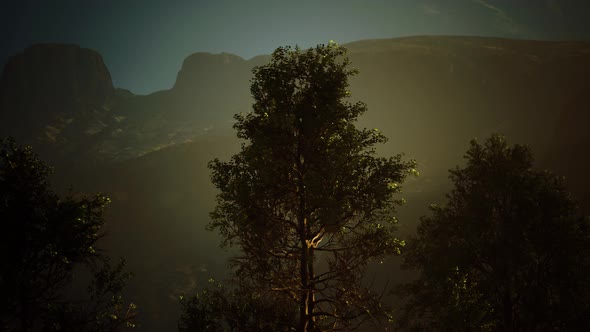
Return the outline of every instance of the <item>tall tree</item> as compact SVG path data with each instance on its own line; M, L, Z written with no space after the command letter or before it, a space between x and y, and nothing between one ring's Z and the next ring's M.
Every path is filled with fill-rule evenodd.
M109 200L106 196L98 194L93 197L75 197L71 195L60 197L51 190L48 180L52 170L37 157L30 146L20 147L11 139L0 141L0 224L2 228L0 236L0 329L4 331L43 331L66 330L113 331L125 325L133 326L131 319L134 314L134 305L124 308L120 293L129 275L123 271L123 262L113 267L108 260L96 247L96 242L101 236L101 229L104 224L103 211ZM74 304L65 300L66 290L70 287L75 269L86 266L93 276L87 301Z
M364 272L368 263L398 252L404 243L394 237L394 207L403 200L396 196L405 177L414 170L414 161L404 162L400 154L390 158L377 157L374 145L386 142L386 138L379 130L357 129L353 123L367 110L363 102L349 103L348 77L356 73L349 65L345 49L332 42L303 51L287 47L275 49L269 64L255 68L251 91L255 102L251 113L235 115L238 137L245 140L241 150L228 162L214 160L209 165L213 172L212 181L220 191L217 206L212 215L211 229L218 229L225 239L225 244L237 245L244 255L234 258L237 278L250 279L260 289L273 291L285 301L298 304L298 331L338 330L354 328L366 321L386 314L378 295L363 284Z
M588 313L590 301L590 219L581 216L565 187L563 179L548 172L533 170L533 156L526 146L518 145L510 146L502 136L494 135L483 144L473 141L465 156L466 166L449 171L454 186L444 207L431 206L432 216L423 217L415 239L411 240L405 253L405 266L420 271L419 279L407 285L403 291L407 297L406 322L414 327L425 326L429 329L450 330L537 331L562 330L588 330L590 326Z

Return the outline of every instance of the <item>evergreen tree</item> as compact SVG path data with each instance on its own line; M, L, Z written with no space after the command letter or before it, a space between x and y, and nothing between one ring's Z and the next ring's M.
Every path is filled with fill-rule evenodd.
M11 139L0 141L0 224L3 228L0 237L0 331L114 331L122 327L132 327L136 308L132 303L126 308L120 294L130 274L123 271L124 261L113 266L107 257L100 253L96 246L104 223L103 212L110 199L102 194L97 194L92 197L75 197L71 194L61 198L51 190L48 179L52 169L37 157L30 146L20 147ZM92 275L87 294L69 301L68 291L71 287L74 273L85 267Z
M333 42L307 50L280 48L273 52L270 63L254 69L251 91L254 99L253 111L235 116L238 137L245 140L241 150L227 162L214 160L209 165L213 172L212 181L220 191L210 227L222 233L226 244L237 246L243 254L233 260L237 278L251 280L251 290L273 291L276 297L288 304L296 304L297 331L354 329L367 320L388 316L379 296L363 284L363 276L368 263L398 253L403 243L394 236L394 207L403 200L396 196L405 177L414 171L414 162L403 162L401 155L389 158L376 157L374 145L386 142L386 138L379 130L358 129L354 123L367 109L363 103L349 103L348 77L356 73L345 56L346 50Z
M502 136L494 135L483 144L473 141L465 156L466 166L449 171L454 187L445 206L431 206L432 214L421 219L416 238L410 241L405 256L405 266L420 271L419 279L407 285L402 292L407 298L405 321L410 326L441 330L546 331L553 330L568 331L589 329L590 271L590 226L588 218L582 217L565 187L563 179L548 172L533 170L533 156L526 146L519 145L509 146Z

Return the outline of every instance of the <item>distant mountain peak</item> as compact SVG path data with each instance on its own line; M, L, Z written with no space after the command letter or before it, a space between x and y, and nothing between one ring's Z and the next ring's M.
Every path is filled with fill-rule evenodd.
M46 43L32 45L19 54L12 56L5 65L0 80L1 99L5 104L0 104L1 107L9 106L12 100L22 98L22 102L33 99L39 103L59 106L63 103L68 103L74 100L80 100L87 101L93 104L102 104L111 97L114 91L111 76L100 54L95 51L72 44Z
M201 78L206 79L209 77L216 76L223 72L228 72L238 70L241 68L246 68L246 60L236 54L226 53L215 54L203 52L197 52L186 57L178 74L174 87L174 89L183 89L194 84L194 81Z
M183 67L188 66L204 64L222 64L237 63L241 63L245 61L242 57L231 53L224 52L215 54L207 52L196 52L186 57L183 63Z
M72 44L46 43L32 45L21 52L9 58L3 69L0 79L0 130L3 135L11 135L31 143L31 139L52 142L64 140L61 134L65 131L71 132L72 128L86 126L91 120L72 120L84 118L94 119L96 114L103 113L113 98L115 91L110 74L100 54L95 51Z

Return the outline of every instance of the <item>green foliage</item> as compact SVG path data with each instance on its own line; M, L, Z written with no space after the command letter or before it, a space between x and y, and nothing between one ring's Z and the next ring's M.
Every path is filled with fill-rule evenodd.
M137 327L135 320L137 306L133 303L126 304L121 294L131 274L124 271L125 261L121 259L114 267L107 256L98 256L88 265L92 278L87 288L87 297L83 300L79 299L75 301L54 301L48 304L48 310L44 319L44 330L49 331L86 331L107 332L118 331L124 328L132 328Z
M182 314L179 323L179 331L269 331L293 331L296 324L296 307L288 303L282 302L270 292L253 292L252 288L242 282L238 287L228 288L217 282L210 280L210 287L204 289L195 295L187 298L181 295Z
M410 241L405 256L405 267L420 270L420 279L405 286L402 292L408 299L406 309L405 324L445 330L561 330L588 329L590 322L587 315L590 297L590 221L580 216L572 199L566 190L563 179L545 171L541 172L533 170L533 158L529 149L520 145L509 146L502 136L494 135L482 145L473 140L465 156L466 166L449 171L455 186L448 196L448 203L443 207L431 205L431 216L423 217L418 228L417 237Z
M0 258L2 265L0 272L0 326L13 330L25 331L42 329L49 330L65 330L64 324L72 319L74 314L84 316L86 325L80 325L81 318L77 318L77 327L84 326L86 330L107 331L116 330L103 328L102 319L87 319L111 310L123 302L112 302L113 306L102 303L104 297L118 296L128 275L123 272L121 264L112 269L105 256L98 254L95 246L104 223L103 212L110 199L100 193L92 197L75 197L72 193L61 199L51 190L48 181L51 169L36 157L30 146L20 147L11 139L3 140L0 150L0 219L2 230L0 237ZM86 307L91 311L81 312L81 304L71 305L63 299L65 290L71 284L74 271L84 266L94 273L95 283L92 284L90 304Z
M402 203L397 195L406 176L414 171L414 162L403 162L401 155L389 158L376 157L374 145L386 142L386 137L379 130L357 129L353 123L367 110L363 103L349 103L344 100L350 96L347 79L356 73L349 65L345 49L331 42L308 50L277 48L270 63L254 69L251 91L255 101L252 112L235 115L238 138L245 139L241 151L228 162L214 160L209 165L213 172L212 181L220 191L210 227L223 235L226 245L237 245L244 255L233 259L237 277L251 281L251 286L265 292L271 290L284 301L299 305L299 330L354 328L369 318L385 316L386 311L380 303L378 294L371 293L361 282L368 263L399 252L403 243L394 237L394 206Z

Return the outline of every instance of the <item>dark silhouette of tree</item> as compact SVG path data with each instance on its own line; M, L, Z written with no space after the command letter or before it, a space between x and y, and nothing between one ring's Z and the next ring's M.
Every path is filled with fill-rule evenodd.
M227 244L237 246L243 254L233 260L237 279L250 280L250 292L274 292L274 297L287 304L297 304L297 331L341 330L354 329L367 320L375 320L388 316L379 295L362 283L367 264L399 252L402 242L394 237L394 206L403 200L396 196L405 177L413 171L414 162L403 162L400 154L391 158L376 157L374 145L386 142L386 138L379 130L357 129L353 122L366 111L366 106L360 102L352 104L345 101L349 94L347 79L357 71L350 69L345 49L333 43L303 51L286 47L275 50L269 64L255 68L251 91L255 102L251 113L235 115L238 137L245 140L241 150L228 162L214 160L209 165L213 172L212 181L220 191L210 227L219 231Z
M122 326L133 326L134 305L124 309L120 293L129 274L123 271L124 263L120 263L113 267L106 256L99 253L95 246L104 224L103 211L109 200L105 195L97 194L93 197L75 197L71 194L61 198L52 191L48 182L51 169L37 157L30 146L20 147L11 139L1 140L0 153L0 220L2 228L0 235L0 327L8 331L71 331L113 331ZM71 285L74 271L86 267L92 276L87 301L76 302L67 301L67 292ZM115 316L125 309L132 309L125 312L127 316Z
M431 206L432 215L422 218L416 237L409 242L405 256L405 267L420 270L420 278L402 288L402 294L407 297L404 321L406 326L431 330L536 331L561 330L559 331L590 330L589 302L590 298L590 221L580 215L561 178L546 171L533 171L533 158L529 148L521 145L509 146L501 135L493 135L483 145L474 140L465 156L466 166L449 171L454 185L445 207Z
M283 302L271 291L251 291L254 289L242 281L238 288L233 285L230 289L217 282L210 280L211 286L188 298L181 297L182 313L179 323L179 332L206 331L265 331L269 332L280 331L294 331L296 324L296 305Z

